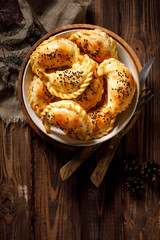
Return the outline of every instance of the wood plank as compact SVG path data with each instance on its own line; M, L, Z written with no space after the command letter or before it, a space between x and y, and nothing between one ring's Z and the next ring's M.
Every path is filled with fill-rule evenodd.
M160 22L158 20L159 5L158 1L121 1L121 16L124 15L121 19L121 23L125 28L121 27L121 35L133 48L141 61L143 65L150 59L156 55L156 59L148 78L147 83L148 87L154 92L158 92L159 87L159 83L157 80L159 73L159 69L157 63L159 60L159 55L157 51L159 47L160 32L156 22ZM159 208L159 196L160 191L157 187L155 188L156 182L155 184L146 185L143 194L133 196L124 188L124 229L124 239L160 239L160 231L158 226ZM158 125L159 121L159 110L157 109L158 103L158 95L150 103L146 105L133 129L123 138L122 142L124 146L123 149L124 150L123 157L129 152L138 156L140 163L144 162L150 159L157 161L159 161L158 147L160 144L158 137L160 133ZM153 220L154 224L151 223Z
M36 135L34 143L34 156L35 162L34 169L34 177L35 219L35 239L84 239L91 240L98 239L99 229L99 214L98 212L100 195L100 191L95 189L95 187L90 180L90 176L97 163L97 155L95 154L82 165L77 171L77 172L64 182L60 178L59 170L75 153L60 149L53 145L46 143Z
M101 191L100 206L100 217L99 222L100 220L99 233L99 239L124 239L123 230L123 215L124 211L123 196L123 173L122 168L121 166L122 162L119 158L119 154L116 153L110 165L105 178L100 187ZM117 150L120 151L120 149Z
M100 209L101 203L100 205L101 199L101 190L100 188L96 188L90 180L90 177L98 162L98 160L102 151L102 144L94 153L93 155L89 157L87 161L85 161L83 165L77 170L76 175L76 198L78 202L78 208L80 219L80 223L81 239L88 240L95 240L99 239L100 215L101 214Z
M35 220L35 239L42 239L80 239L79 227L78 204L76 200L76 184L74 176L68 180L62 183L60 176L59 171L61 167L73 153L57 147L53 145L46 143L36 135L35 140L33 144L34 148L34 198Z
M7 239L21 239L24 235L26 240L32 239L32 216L31 211L32 193L32 189L31 152L31 139L30 128L26 126L22 127L16 124L10 124L7 126L0 120L0 160L0 227L0 239L6 240Z
M101 144L96 144L96 145L85 147L78 151L71 160L68 161L60 170L60 174L63 181L69 178L83 163L95 152L97 148L99 148Z
M123 212L123 205L122 203L123 199L121 198L123 185L121 172L120 163L117 154L120 148L119 146L115 155L107 171L107 173L99 189L100 193L99 204L99 237L96 239L123 239L123 230L122 226ZM104 12L100 11L103 16L103 20L100 25L119 35L120 22L119 15L119 1L102 1L103 11ZM94 19L95 23L97 22L97 19ZM96 0L95 2L95 10L96 8ZM104 156L101 157L104 158Z
M110 164L113 158L119 144L123 134L123 130L109 141L105 143L104 142L103 154L99 160L97 165L94 171L91 176L91 180L97 188L98 187L99 187L103 180L106 174Z

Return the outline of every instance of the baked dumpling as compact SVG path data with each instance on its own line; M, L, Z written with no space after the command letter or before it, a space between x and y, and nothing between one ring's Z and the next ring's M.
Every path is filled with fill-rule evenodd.
M102 137L102 136L106 135L112 130L113 130L116 117L114 117L106 112L102 110L96 110L92 112L91 112L88 114L92 121L93 129L92 133L89 137L89 139L93 139Z
M131 72L129 70L124 64L117 60L113 58L107 60L105 60L100 64L97 71L99 76L105 76L106 78L107 92L108 101L106 101L106 106L107 110L112 116L126 110L129 106L135 93L136 89L136 83L133 77Z
M34 76L30 84L29 89L28 96L30 104L32 108L36 113L39 116L41 116L42 111L45 109L48 104L54 101L55 96L51 95L44 84L43 83L37 76Z
M68 40L68 39L56 37L50 37L50 38L42 42L31 55L30 58L30 63L32 70L32 72L36 74L37 75L39 75L39 69L45 70L57 68L62 66L66 66L70 67L77 61L77 57L80 53L80 51L76 44Z
M105 135L106 135L113 129L115 121L116 121L116 116L113 116L109 113L108 112L107 104L108 100L108 97L106 93L105 96L105 97L102 105L97 109L88 113L88 116L91 118L93 127L92 133L89 138L91 139L95 138L99 138Z
M92 79L84 92L80 95L73 101L75 101L81 105L86 111L88 111L92 108L96 106L97 103L101 101L104 90L103 84L104 85L103 77L100 77L97 75L98 63L93 60L92 59L93 69L93 74Z
M80 30L72 34L69 38L69 40L76 43L77 45L84 53L88 54L91 58L100 63L106 59L110 58L114 58L118 59L118 55L116 47L116 43L113 38L112 38L106 33L100 30L96 29L97 30Z
M41 115L41 118L47 132L49 132L51 126L54 126L61 129L62 130L69 136L82 140L87 140L92 132L93 124L92 126L91 120L88 116L85 110L77 103L71 100L61 100L61 101L49 104L46 108Z
M45 73L43 70L39 70L39 76L47 87L51 94L61 98L64 99L70 99L75 98L82 94L92 79L93 71L92 59L89 58L88 55L78 55L76 63L73 64L71 68L64 70L58 70L54 72L50 73Z

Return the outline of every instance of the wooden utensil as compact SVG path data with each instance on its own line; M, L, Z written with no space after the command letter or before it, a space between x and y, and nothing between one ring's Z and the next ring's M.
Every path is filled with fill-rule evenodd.
M96 187L98 188L102 182L110 164L113 157L118 146L123 135L123 131L122 131L114 137L108 141L108 144L106 144L104 152L102 157L100 158L98 163L94 171L91 176L91 180Z
M94 151L95 153L96 149L98 149L101 144L97 144L97 145L85 147L76 153L76 155L60 169L60 175L63 181L68 179L78 168L81 164L89 158L93 153Z
M113 157L119 143L124 132L123 130L122 132L118 134L107 142L108 143L104 145L105 150L104 151L103 157L101 157L94 171L91 176L91 180L96 187L99 187L106 173L110 163ZM67 180L79 167L81 165L104 143L101 143L93 146L85 147L81 150L76 153L74 157L63 166L60 170L60 175L63 181Z

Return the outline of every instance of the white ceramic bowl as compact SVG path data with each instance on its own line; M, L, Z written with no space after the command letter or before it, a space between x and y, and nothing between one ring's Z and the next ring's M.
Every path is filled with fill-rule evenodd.
M76 146L89 146L97 144L106 141L114 136L127 126L131 119L135 111L137 105L139 93L139 83L138 74L141 67L140 63L137 57L133 51L125 41L115 34L103 28L91 25L86 25L73 25L64 27L54 31L53 33L48 34L37 42L32 49L28 54L22 65L22 68L19 77L19 88L20 94L19 94L23 112L31 126L32 126L34 130L38 132L41 136L45 138L51 142L55 142L56 141L62 144ZM65 134L64 132L59 129L52 127L50 133L47 134L43 125L40 119L32 109L28 100L28 91L29 87L33 74L31 70L29 57L32 51L45 39L52 35L57 36L69 38L70 34L82 28L89 29L99 28L104 31L105 31L112 37L113 37L116 42L118 52L119 60L120 61L125 64L132 73L137 84L137 90L132 101L132 102L127 110L118 115L115 124L114 128L109 134L98 139L88 140L90 141L84 141L73 139Z

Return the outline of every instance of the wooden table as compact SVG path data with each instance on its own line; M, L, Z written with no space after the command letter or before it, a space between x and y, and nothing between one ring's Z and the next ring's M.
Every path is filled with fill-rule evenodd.
M133 48L143 66L150 58L155 57L155 61L147 80L147 86L155 95L154 99L145 106L136 122L130 131L122 138L105 177L99 188L95 187L90 179L92 173L102 155L102 146L78 168L78 170L66 181L61 180L59 172L61 167L76 154L76 151L66 150L46 142L33 131L29 125L11 124L7 125L1 120L0 123L0 239L23 239L27 240L34 239L94 240L118 239L133 240L156 240L160 239L160 197L159 178L154 182L146 183L144 190L138 194L131 194L125 187L123 163L128 153L135 154L140 164L152 159L160 164L160 129L159 125L160 111L160 104L158 100L160 95L160 8L160 1L147 0L143 1L116 0L112 1L100 0L94 0L87 11L87 23L102 26L114 32L123 38Z

